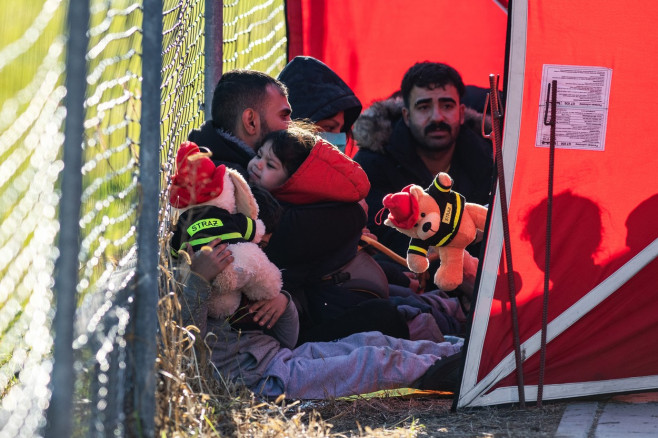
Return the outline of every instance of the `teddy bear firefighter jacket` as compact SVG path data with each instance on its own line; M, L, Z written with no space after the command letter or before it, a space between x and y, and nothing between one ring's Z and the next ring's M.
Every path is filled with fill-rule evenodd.
M204 205L190 208L181 214L171 240L172 254L176 258L178 251L186 249L182 246L186 241L191 245L194 251L198 251L203 246L220 237L223 243L235 243L252 241L255 236L255 221L241 213L231 213L224 209L210 205Z

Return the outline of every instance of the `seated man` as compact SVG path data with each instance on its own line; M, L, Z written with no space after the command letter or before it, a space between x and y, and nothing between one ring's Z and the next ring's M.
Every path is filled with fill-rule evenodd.
M376 223L375 218L382 207L382 200L386 194L397 192L409 184L416 184L428 188L438 172L447 172L454 180L453 189L465 196L467 201L484 205L488 204L493 172L493 149L491 143L480 135L482 115L467 107L462 103L465 87L459 74L454 68L441 63L424 62L415 64L404 75L401 85L401 97L392 97L385 101L377 102L363 112L354 125L353 131L359 150L353 159L362 166L371 183L371 189L366 199L369 207L368 228L377 236L379 241L402 256L406 255L409 239L392 228Z

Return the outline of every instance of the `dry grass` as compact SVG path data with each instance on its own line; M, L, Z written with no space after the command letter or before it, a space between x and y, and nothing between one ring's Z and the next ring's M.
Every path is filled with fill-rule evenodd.
M566 404L545 404L543 408L492 407L451 412L452 398L444 396L416 398L394 397L304 402L281 399L271 402L260 399L243 386L214 378L207 349L197 338L199 333L196 327L182 327L176 322L180 320L180 305L175 294L169 291L160 301L158 310L161 336L157 362L158 372L156 426L161 437L325 437L553 437Z
M156 423L160 436L173 437L187 437L191 436L210 437L229 436L262 437L296 436L319 437L331 436L330 427L314 411L308 412L300 409L300 403L289 403L285 400L270 402L259 400L245 387L213 378L212 370L204 348L194 348L195 343L199 346L197 327L182 327L176 322L180 320L180 306L176 294L170 293L160 300L159 313L161 340L157 362L159 377L156 398L157 402Z
M530 407L522 410L515 406L468 409L451 412L452 398L433 398L429 397L417 398L407 398L394 397L390 398L359 399L352 401L333 401L314 404L308 407L317 411L325 420L333 425L333 433L354 436L354 431L370 430L367 436L388 436L469 437L553 437L556 431L566 404L544 404L543 408Z

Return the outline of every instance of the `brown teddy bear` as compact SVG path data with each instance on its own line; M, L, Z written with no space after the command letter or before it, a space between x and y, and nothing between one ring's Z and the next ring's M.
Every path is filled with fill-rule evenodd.
M477 238L477 230L483 231L488 210L480 205L466 202L462 195L451 190L453 180L447 173L441 172L435 178L433 182L427 190L417 185L409 185L400 192L386 195L383 200L384 209L389 209L389 214L384 224L396 229L411 238L407 255L407 264L410 270L417 273L425 272L429 268L428 249L432 246L437 248L441 264L434 277L435 284L441 289L447 291L454 290L463 282L464 255L470 256L464 249Z

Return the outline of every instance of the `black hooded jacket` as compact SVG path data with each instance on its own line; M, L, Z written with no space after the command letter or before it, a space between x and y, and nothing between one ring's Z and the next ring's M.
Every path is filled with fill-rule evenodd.
M293 119L309 119L314 123L333 116L339 112L344 110L345 118L345 124L342 132L348 132L362 110L361 103L354 93L342 79L324 63L312 57L298 56L288 63L277 78L288 87L289 94L288 98L291 106Z
M232 134L214 127L211 121L205 121L201 127L190 132L188 136L188 140L194 142L199 146L208 148L212 154L211 158L216 165L224 164L228 167L238 170L245 178L249 178L246 170L248 162L255 156L255 152L244 142Z

